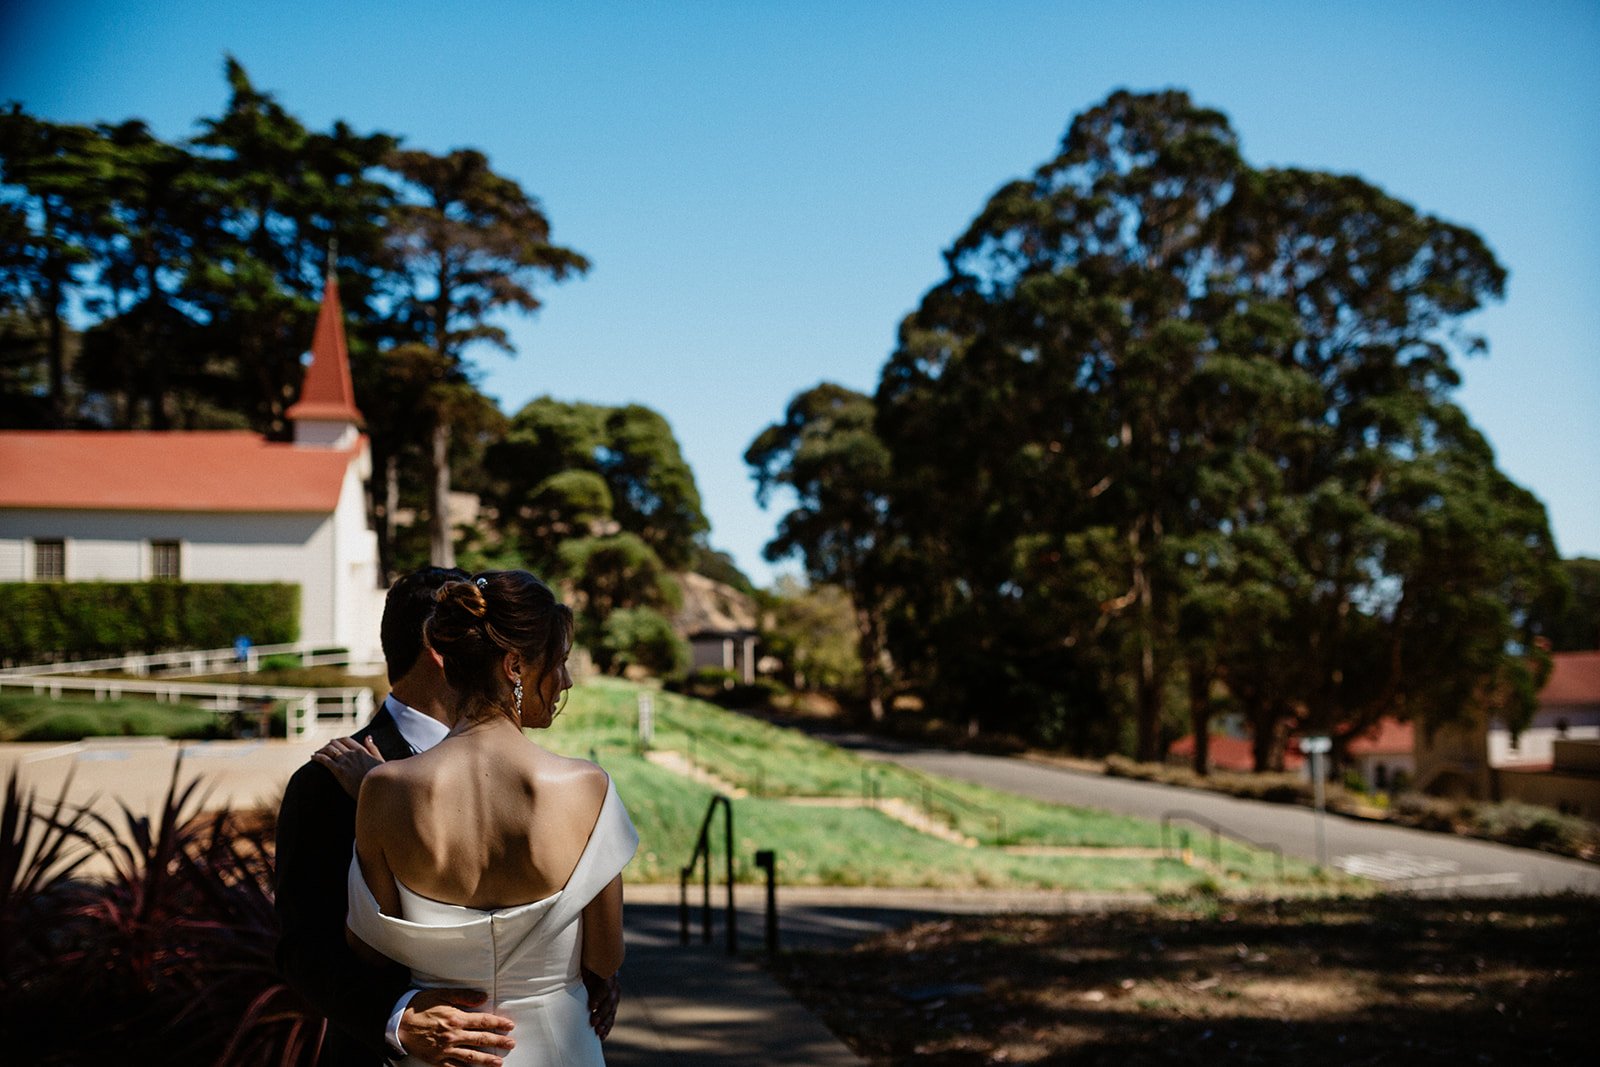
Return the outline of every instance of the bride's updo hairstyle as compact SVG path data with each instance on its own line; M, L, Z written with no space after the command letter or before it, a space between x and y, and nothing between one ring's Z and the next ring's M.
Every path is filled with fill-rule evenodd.
M462 714L476 718L490 711L509 709L511 686L501 664L506 653L518 652L539 675L558 668L573 633L573 614L542 581L524 570L487 571L468 580L448 582L438 590L436 607L425 628L429 645L442 656L445 678L463 700Z

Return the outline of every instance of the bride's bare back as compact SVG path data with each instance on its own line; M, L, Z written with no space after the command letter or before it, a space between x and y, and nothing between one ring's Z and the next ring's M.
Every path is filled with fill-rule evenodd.
M363 782L357 837L363 844L363 864L388 869L370 871L376 893L384 872L418 894L441 902L483 909L513 906L542 899L562 889L583 852L606 796L607 775L591 762L554 755L530 741L509 721L501 719L469 724L426 753L376 768ZM378 904L387 912L391 903L377 892Z

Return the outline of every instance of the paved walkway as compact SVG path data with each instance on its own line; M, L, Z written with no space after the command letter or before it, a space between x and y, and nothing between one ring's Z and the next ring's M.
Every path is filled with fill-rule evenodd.
M731 958L724 953L720 923L716 943L679 945L676 905L629 903L626 908L627 957L622 974L624 997L613 1032L606 1043L606 1061L613 1067L650 1067L679 1064L712 1067L749 1067L753 1065L792 1065L796 1067L857 1065L863 1062L749 957Z

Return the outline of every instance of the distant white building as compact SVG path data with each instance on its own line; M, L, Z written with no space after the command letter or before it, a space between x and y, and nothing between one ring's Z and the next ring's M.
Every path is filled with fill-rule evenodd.
M1416 755L1418 789L1431 793L1477 799L1526 801L1600 821L1600 650L1553 653L1551 673L1539 695L1537 709L1529 725L1514 734L1502 720L1480 716L1464 724L1418 733Z
M378 638L382 605L376 536L369 523L363 483L370 475L370 454L354 398L337 286L328 277L300 400L285 413L295 429L293 443L271 442L249 431L0 431L0 581L136 581L167 578L199 582L288 582L301 589L300 640L348 649L357 661L381 661Z
M691 650L691 666L695 668L710 667L728 671L745 684L753 683L757 675L757 647L759 635L755 605L750 598L738 590L697 573L684 573L676 576L683 593L683 604L673 619L675 629L687 639Z

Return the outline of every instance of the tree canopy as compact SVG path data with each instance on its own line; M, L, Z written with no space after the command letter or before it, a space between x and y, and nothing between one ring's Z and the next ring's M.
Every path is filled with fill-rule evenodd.
M757 501L766 507L776 490L785 489L793 494L794 505L780 520L776 537L764 548L769 561L793 556L802 559L811 583L837 586L847 592L856 606L855 629L865 698L873 718L884 716L885 602L887 598L889 454L874 430L875 408L872 399L836 384L822 383L794 397L782 421L763 430L746 450L745 459L755 477Z
M1547 662L1540 649L1543 608L1562 584L1542 505L1498 471L1488 446L1452 400L1457 360L1482 348L1463 320L1502 291L1505 273L1475 232L1428 216L1356 176L1249 165L1226 117L1177 91L1116 94L1073 120L1054 159L1000 188L946 254L948 274L904 321L875 395L874 442L859 454L887 457L872 555L887 582L856 595L859 609L887 610L892 663L935 705L976 725L1155 758L1176 732L1226 707L1251 723L1260 766L1276 764L1290 730L1329 730L1341 743L1387 713L1436 724L1488 705L1514 722L1528 715ZM751 450L761 493L793 467L801 490L772 549L825 555L861 528L808 496L793 415L812 399L805 392Z
M663 614L679 607L682 593L672 574L691 569L710 569L718 578L747 586L749 581L704 542L708 528L693 475L665 418L640 404L613 407L545 398L534 399L512 417L503 437L486 448L484 468L502 531L533 569L562 581L574 592L580 638L603 670L619 670L631 664L654 668L680 664L685 653L662 636L670 630Z

